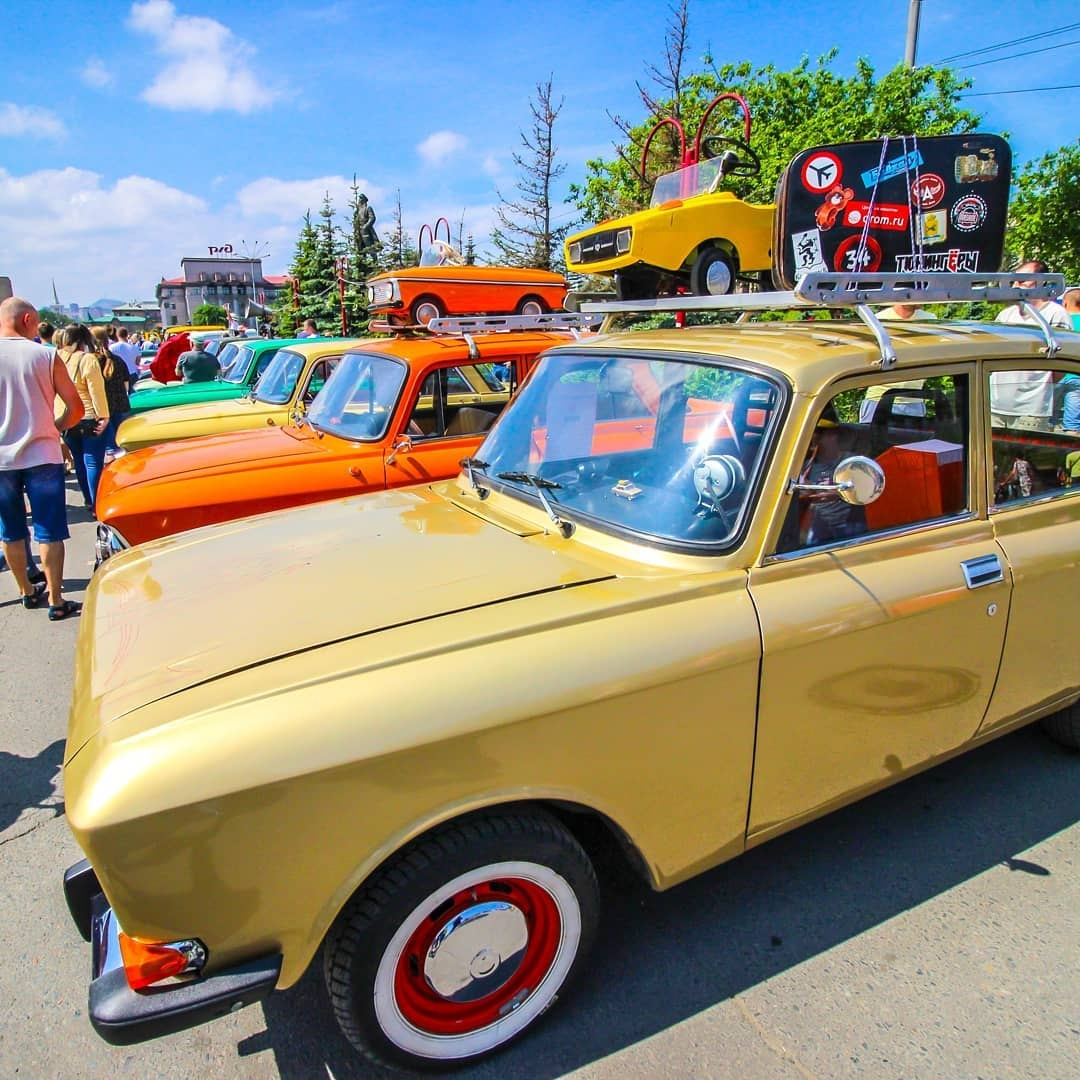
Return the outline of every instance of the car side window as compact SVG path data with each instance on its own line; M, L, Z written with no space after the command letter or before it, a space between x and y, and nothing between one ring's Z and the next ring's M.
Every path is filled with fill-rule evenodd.
M462 365L433 371L425 378L411 410L406 432L415 438L449 437L472 435L484 432L491 426L509 399L509 388L504 386L494 392L483 389L489 385L482 372L476 365ZM483 401L478 400L483 393Z
M988 377L992 452L990 486L994 508L1080 489L1080 371L1044 367L991 372Z
M320 360L312 369L309 379L307 388L303 396L305 402L310 403L324 386L327 379L334 369L339 358L332 358L325 360Z
M776 554L819 548L963 514L972 505L968 489L969 419L968 376L952 374L920 380L895 380L847 389L833 396L819 416L795 480L801 484L823 486L822 490L792 493ZM830 488L838 464L855 455L874 459L884 472L885 486L879 498L864 506L849 504Z

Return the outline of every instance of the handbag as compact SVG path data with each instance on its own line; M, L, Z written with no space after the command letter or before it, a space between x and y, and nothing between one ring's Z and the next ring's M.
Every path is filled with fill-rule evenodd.
M73 427L69 429L72 433L84 438L93 437L96 433L96 428L99 421L95 419L86 419L84 418L76 423Z

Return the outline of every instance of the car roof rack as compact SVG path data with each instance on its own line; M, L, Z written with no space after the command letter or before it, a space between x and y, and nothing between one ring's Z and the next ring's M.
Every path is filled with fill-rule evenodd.
M1047 357L1053 357L1060 348L1045 318L1029 301L1057 299L1064 291L1064 275L1025 273L1021 285L1015 271L987 273L807 273L791 291L737 293L720 296L678 296L646 300L582 301L581 311L601 314L703 311L753 311L810 308L851 308L872 331L879 347L881 368L886 371L894 366L897 358L887 331L871 309L901 303L1014 302L1022 304L1037 322L1045 340Z
M567 330L579 339L582 331L598 330L605 320L605 315L561 311L532 315L476 316L435 317L426 324L394 324L383 321L371 321L369 331L404 336L450 336L461 337L468 343L470 359L479 360L480 355L473 339L474 334L534 330Z

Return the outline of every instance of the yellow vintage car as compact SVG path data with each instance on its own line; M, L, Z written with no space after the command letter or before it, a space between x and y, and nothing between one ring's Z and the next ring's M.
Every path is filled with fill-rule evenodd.
M90 584L82 619L64 769L67 819L87 859L69 869L64 885L75 924L92 944L89 1019L110 1043L133 1043L211 1019L293 985L321 952L330 1002L345 1036L369 1058L407 1067L458 1064L489 1054L532 1027L585 967L601 913L594 857L601 836L658 890L668 888L829 811L1034 720L1072 751L1080 745L1080 656L1063 639L1058 613L1080 610L1080 492L1059 470L1080 448L1080 431L1064 429L1063 400L1080 371L1080 336L1042 326L880 322L871 311L886 292L852 274L839 286L807 274L794 295L717 298L734 304L853 308L858 319L733 324L602 336L549 350L456 479L242 519L121 551ZM1024 288L921 276L912 289L892 281L888 299L929 303L966 294L1041 302L1062 284L1049 277ZM206 566L230 568L207 585Z
M122 422L117 433L117 445L125 452L179 439L245 430L268 425L288 424L290 416L303 413L320 389L346 350L360 344L363 339L317 339L310 342L297 342L279 350L250 393L245 397L149 410L132 416Z

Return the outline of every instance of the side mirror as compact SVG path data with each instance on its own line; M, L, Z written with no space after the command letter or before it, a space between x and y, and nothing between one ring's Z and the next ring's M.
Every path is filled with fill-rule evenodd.
M407 435L403 434L397 438L386 460L386 464L390 465L394 464L396 458L399 453L408 453L412 451L413 447L412 439Z
M833 469L833 483L812 484L802 483L793 478L788 484L787 493L833 493L849 504L863 506L873 503L883 492L885 485L885 475L880 465L873 459L858 454L843 460Z

